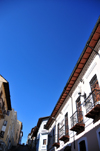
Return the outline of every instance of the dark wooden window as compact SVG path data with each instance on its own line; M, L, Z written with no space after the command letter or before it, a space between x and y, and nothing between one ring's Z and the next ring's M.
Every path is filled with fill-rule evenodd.
M53 129L53 143L55 143L55 129Z
M68 113L66 113L65 118L65 135L68 135L68 131L69 133L68 128Z
M80 98L79 96L76 101L76 107L77 111L78 121L80 123L83 121L82 110Z
M48 143L49 141L48 146L51 144L51 139L52 137L50 133L48 136Z
M58 135L58 140L57 140L59 143L59 122L58 124L58 129L57 127Z
M96 73L91 80L90 83L91 89L92 91L97 88L100 88L98 82Z
M91 91L93 91L92 95L94 103L95 103L100 100L100 95L98 90L100 90L100 87L98 81L96 73L91 80L90 83Z
M79 143L80 151L86 151L86 147L84 139L83 141L82 141Z
M77 111L82 111L80 98L79 96L76 101L76 105Z

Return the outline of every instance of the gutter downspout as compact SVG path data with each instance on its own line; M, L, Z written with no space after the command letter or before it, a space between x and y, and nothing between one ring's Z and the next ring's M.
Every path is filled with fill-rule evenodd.
M71 100L72 112L72 116L73 114L73 100L72 95L67 94L70 96ZM74 130L73 132L73 136L74 148L75 150L75 141ZM74 126L74 123L73 124Z
M73 114L73 100L72 96L70 96L71 98L72 110L72 116ZM74 130L73 132L73 136L74 148L75 150L75 139ZM73 120L73 124L74 126L74 122Z
M89 46L88 42L87 45L86 43L87 47L91 48L97 55L99 55L100 58L100 54L90 46Z

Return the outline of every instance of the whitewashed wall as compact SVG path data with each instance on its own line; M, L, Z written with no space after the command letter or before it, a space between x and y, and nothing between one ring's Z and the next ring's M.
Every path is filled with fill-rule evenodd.
M78 135L76 135L76 132L71 131L71 123L70 118L72 115L72 99L73 101L73 114L76 110L76 101L79 96L78 92L79 93L80 91L82 95L83 95L85 91L86 95L87 98L91 91L90 85L89 83L92 78L96 73L99 84L100 87L100 57L93 52L89 60L85 66L85 67L82 72L77 81L78 81L80 82L75 82L78 84L74 84L77 86L74 86L74 87L70 94L72 96L70 97L68 96L64 102L62 106L60 111L58 113L53 122L53 123L49 129L49 134L52 131L55 126L56 126L56 130L55 132L57 135L57 126L59 122L60 124L63 119L65 123L65 115L68 111L68 116L69 130L69 134L70 138L68 142L64 144L64 142L63 141L59 141L60 143L60 147L58 148L55 147L55 150L59 150L61 149L68 144L72 143L74 139L76 140L80 138L86 133L90 130L94 128L96 126L100 124L100 121L99 121L94 124L92 119L88 118L85 117L86 111L86 109L83 102L84 102L84 98L83 97L79 97L81 98L82 109L84 118L85 126L85 130L81 133ZM96 50L100 53L100 39L99 42L95 49ZM83 81L84 82L79 81L82 79ZM73 138L74 134L75 136L73 140ZM49 150L51 151L53 149ZM87 67L88 65L88 69Z

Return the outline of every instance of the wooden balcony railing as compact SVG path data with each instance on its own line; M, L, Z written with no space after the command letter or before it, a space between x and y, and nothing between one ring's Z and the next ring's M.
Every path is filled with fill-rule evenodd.
M53 138L53 145L51 145L58 148L60 145L58 137L58 135L54 135Z
M77 134L82 133L80 132L84 131L85 123L84 125L83 116L83 112L81 111L77 111L71 116L70 120L71 118L71 129L70 130L78 132L77 133Z
M89 95L86 99L84 103L85 103L86 111L86 116L85 114L86 117L94 119L94 120L97 119L99 120L100 118L100 90L98 89L94 89Z
M68 142L69 140L69 129L67 124L66 128L64 124L59 130L59 140L64 141L64 143Z

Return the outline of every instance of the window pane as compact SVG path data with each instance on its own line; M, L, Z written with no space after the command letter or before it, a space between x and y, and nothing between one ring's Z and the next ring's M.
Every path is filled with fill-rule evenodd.
M43 139L43 145L46 145L46 139Z
M6 126L7 125L7 121L4 121L3 125Z
M9 111L7 111L7 115L9 116Z
M68 124L68 113L66 113L65 118L65 134L68 135L69 135Z
M84 139L83 141L82 141L79 143L80 147L80 151L86 151L86 147Z
M4 133L6 132L1 131L0 133L0 137L3 138L4 137Z

